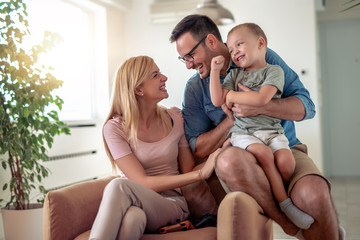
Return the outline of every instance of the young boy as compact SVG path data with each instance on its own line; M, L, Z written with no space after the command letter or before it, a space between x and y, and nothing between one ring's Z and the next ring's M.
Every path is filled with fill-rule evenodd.
M267 39L263 31L258 25L251 23L245 23L234 27L228 34L227 44L232 60L239 68L232 69L226 77L222 86L220 80L220 71L223 67L224 63L224 57L220 56L214 57L211 62L210 83L211 100L215 106L220 106L225 103L230 110L234 103L255 106L261 106L265 105L273 98L280 98L283 89L284 81L284 75L280 66L266 64L265 57L267 46ZM235 117L234 125L230 131L230 140L232 145L245 149L253 154L263 169L268 178L275 197L279 204L281 209L295 225L302 229L308 229L314 221L312 217L295 206L287 195L283 183L289 180L293 173L295 168L295 160L290 150L288 141L285 135L279 119L263 115L259 115L253 117L239 118Z

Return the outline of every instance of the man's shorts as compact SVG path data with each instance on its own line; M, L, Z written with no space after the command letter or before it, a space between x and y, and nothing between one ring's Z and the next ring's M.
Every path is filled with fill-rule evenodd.
M262 130L255 132L251 134L244 134L232 133L231 136L230 141L233 147L234 146L239 147L245 150L252 144L263 144L269 147L272 151L272 153L276 152L278 150L282 149L286 149L290 150L288 140L284 134L280 134L276 131Z
M288 194L289 195L295 184L298 180L307 175L316 175L321 177L328 183L329 187L330 190L331 187L330 182L326 179L317 167L313 161L307 154L307 146L304 144L299 144L292 147L291 150L294 156L296 163L296 165L294 173L292 177L290 178L287 190Z

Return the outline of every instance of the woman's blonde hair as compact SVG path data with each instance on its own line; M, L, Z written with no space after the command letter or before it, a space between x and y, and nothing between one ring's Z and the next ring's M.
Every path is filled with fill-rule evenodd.
M127 135L129 142L136 146L138 124L139 120L139 114L138 97L135 93L136 88L140 86L149 78L154 66L154 61L151 57L145 56L138 56L130 58L123 63L117 71L116 77L113 84L112 101L110 112L105 122L104 126L111 118L120 118L123 128ZM164 128L171 128L165 119L166 115L165 107L157 106L157 113L165 123ZM103 133L103 139L106 151L110 159L113 169L116 170L116 164L110 152Z

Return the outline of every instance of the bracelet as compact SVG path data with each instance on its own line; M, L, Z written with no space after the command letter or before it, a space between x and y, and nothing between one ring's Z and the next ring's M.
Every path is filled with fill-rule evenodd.
M202 180L204 180L203 175L202 177L201 169L199 169L198 172Z

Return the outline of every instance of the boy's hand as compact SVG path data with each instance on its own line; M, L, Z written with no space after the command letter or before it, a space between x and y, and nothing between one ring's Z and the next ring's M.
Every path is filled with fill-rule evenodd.
M221 55L217 56L213 58L212 57L211 66L211 70L214 70L219 71L223 68L225 60L226 59L222 56Z
M235 92L232 90L230 90L226 96L226 104L227 108L232 109L234 102L232 100L231 95Z

